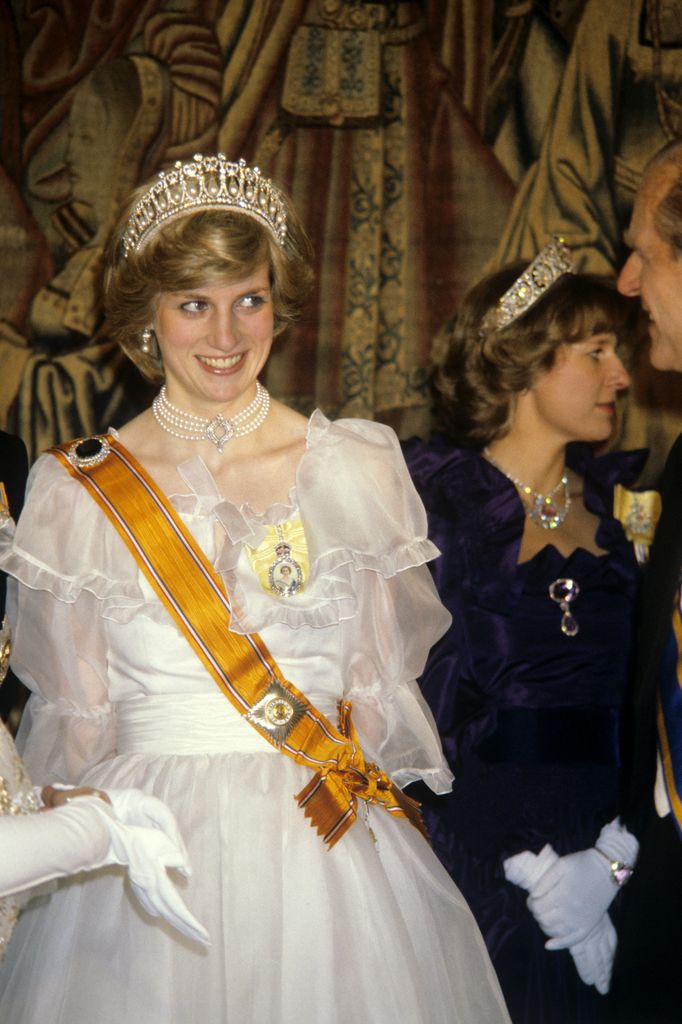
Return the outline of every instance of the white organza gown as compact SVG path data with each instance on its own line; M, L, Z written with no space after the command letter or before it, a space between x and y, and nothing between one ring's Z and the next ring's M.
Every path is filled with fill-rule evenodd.
M234 711L167 616L117 535L87 493L48 455L33 470L27 504L5 567L21 581L12 592L17 620L14 668L34 692L23 727L24 759L35 778L120 787L136 786L166 801L175 813L191 857L193 877L181 886L187 904L212 935L211 949L197 947L139 909L127 891L122 871L109 869L61 883L56 893L24 910L0 973L1 1024L318 1024L322 1022L485 1024L509 1019L481 938L465 902L421 835L406 821L362 804L357 822L332 850L327 849L294 800L311 773L271 747ZM339 698L349 697L364 751L401 785L422 777L437 791L449 789L450 777L428 712L414 683L430 647L449 624L424 563L437 552L426 538L426 517L405 470L395 437L387 428L361 421L329 422L319 412L312 416L291 502L258 515L222 500L199 457L179 467L188 489L172 502L229 587L238 613L232 628L259 631L287 678L303 689L314 704L336 722ZM303 592L286 599L265 592L245 546L257 549L271 524L302 520L310 568Z

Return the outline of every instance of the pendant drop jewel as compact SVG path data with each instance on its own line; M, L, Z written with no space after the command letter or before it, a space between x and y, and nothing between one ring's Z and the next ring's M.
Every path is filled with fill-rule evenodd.
M152 408L155 419L162 429L178 439L194 441L209 440L221 454L226 444L235 438L244 436L258 429L267 417L270 406L270 397L268 392L257 380L255 397L244 409L229 420L219 413L210 420L184 411L171 403L168 399L165 384L153 401Z
M571 508L571 500L567 475L565 471L561 478L554 488L549 493L544 494L535 490L510 474L499 465L486 447L482 451L488 461L512 483L514 484L526 500L524 504L528 518L538 526L544 529L554 530L563 523ZM561 490L563 493L563 506L560 506L556 498Z
M533 500L527 512L528 517L537 525L545 529L554 529L560 525L566 517L570 503L570 497L566 494L563 508L559 508L552 496L533 493ZM563 477L561 483L565 480L567 485L568 481Z
M205 432L206 436L215 446L221 454L225 445L234 437L234 430L231 421L226 420L220 413L208 423Z
M281 526L276 526L278 541L275 547L275 558L268 570L268 582L272 591L282 598L292 596L301 590L303 585L303 573L301 565L293 558L291 546L285 540Z
M575 636L579 631L579 624L570 610L570 604L579 596L580 588L577 582L570 578L558 578L549 585L549 596L559 607L563 614L560 625L562 633L569 637Z

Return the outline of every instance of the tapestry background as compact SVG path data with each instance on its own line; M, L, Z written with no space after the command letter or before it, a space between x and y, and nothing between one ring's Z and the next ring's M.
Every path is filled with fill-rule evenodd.
M316 291L301 323L276 345L264 379L272 393L306 412L319 405L328 415L381 418L405 435L428 431L428 380L439 329L483 270L518 256L532 256L553 230L562 230L576 250L581 268L612 273L624 258L620 240L643 165L651 154L682 128L682 0L433 0L375 3L335 0L0 0L0 426L23 435L33 456L50 443L122 423L149 399L146 388L109 340L98 294L103 247L120 203L130 189L170 161L216 149L255 162L292 193L315 244L318 272ZM643 345L635 357L635 384L624 404L619 444L653 447L647 479L654 480L671 440L682 428L682 394L675 377L649 369Z

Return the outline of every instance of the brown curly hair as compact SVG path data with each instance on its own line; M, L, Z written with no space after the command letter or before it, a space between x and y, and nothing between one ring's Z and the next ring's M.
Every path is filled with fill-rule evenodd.
M637 333L639 311L637 302L618 294L613 281L590 274L567 274L560 277L526 313L499 330L481 330L484 317L525 269L528 262L518 262L491 274L474 286L465 297L456 315L444 326L435 345L446 354L434 376L435 426L457 445L479 449L509 432L513 418L516 396L533 385L540 375L550 369L562 344L571 344L602 332L615 332L619 343L632 346Z
M109 332L145 377L155 384L163 381L163 368L159 353L143 353L140 346L141 334L153 318L158 298L163 292L189 290L223 281L235 282L249 276L264 263L269 266L274 316L274 335L279 334L298 317L312 284L312 246L289 198L282 193L287 211L287 232L284 246L277 243L267 227L252 217L231 209L208 209L193 211L162 226L140 251L123 256L122 239L131 212L155 178L134 191L119 219L108 246L104 279L104 300Z

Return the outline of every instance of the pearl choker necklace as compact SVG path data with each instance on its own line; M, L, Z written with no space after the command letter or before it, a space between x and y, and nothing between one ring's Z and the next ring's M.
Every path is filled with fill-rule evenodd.
M221 413L209 420L181 410L167 399L165 384L153 401L152 408L155 419L161 428L178 439L194 441L209 440L221 454L226 444L233 439L250 433L258 429L267 417L270 406L270 397L268 392L257 380L255 398L240 412L231 419L226 419Z
M545 529L555 529L563 523L571 507L571 501L568 484L568 478L565 472L556 486L548 494L542 494L517 479L503 469L492 456L487 447L482 450L484 455L491 464L518 488L523 495L530 500L530 504L526 505L526 514L537 525ZM559 508L554 497L563 488L563 508Z

